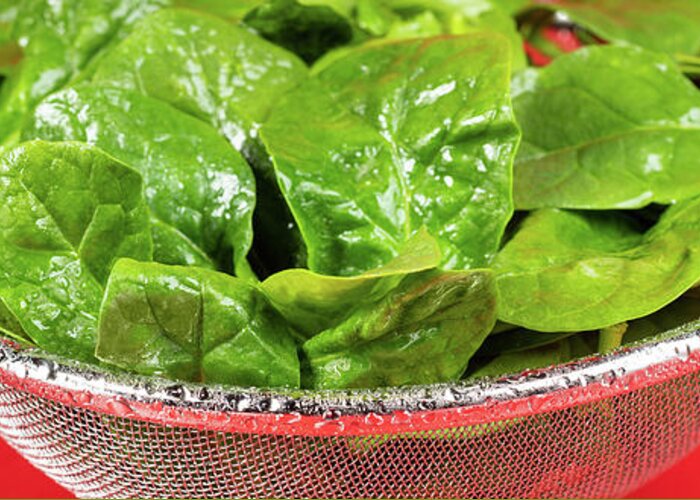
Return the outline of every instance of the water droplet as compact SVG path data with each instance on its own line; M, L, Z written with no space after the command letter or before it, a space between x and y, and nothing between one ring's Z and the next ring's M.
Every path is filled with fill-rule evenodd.
M116 399L115 400L109 401L106 406L109 412L116 416L128 418L133 416L134 412L130 406L126 402Z
M374 413L371 413L365 416L365 422L367 425L374 426L382 425L384 422L384 417L378 414Z
M322 417L323 419L328 421L332 420L336 420L340 418L341 414L339 410L333 409L328 409L323 413Z

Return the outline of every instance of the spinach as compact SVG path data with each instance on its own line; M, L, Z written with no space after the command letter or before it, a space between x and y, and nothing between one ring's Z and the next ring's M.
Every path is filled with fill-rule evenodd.
M263 275L295 265L303 251L289 210L281 196L267 153L259 138L259 129L280 97L306 79L307 70L303 62L290 53L256 36L245 29L233 26L223 20L185 10L165 9L150 16L134 28L133 32L103 59L96 69L93 82L135 91L163 101L212 125L246 158L256 171L258 208L254 214L254 251ZM280 242L271 247L269 241Z
M262 288L273 304L296 329L305 340L339 323L354 308L359 304L376 302L392 290L408 275L436 268L440 264L441 256L437 243L425 230L421 230L405 244L397 257L382 267L354 277L335 277L320 275L304 269L287 270L270 277L261 284Z
M22 331L11 331L16 335L25 336L47 351L84 360L91 360L95 342L95 333L103 287L107 280L113 262L121 256L150 261L152 250L148 213L141 190L141 179L139 174L95 148L80 143L49 143L39 141L22 144L0 156L0 195L4 201L0 210L0 303L4 304L3 325L7 329L9 315L10 329L21 325Z
M497 0L383 0L383 4L389 7L400 15L405 20L392 27L392 31L399 32L405 29L406 25L428 15L437 19L443 27L442 33L459 35L484 31L496 32L506 37L509 41L511 48L512 63L514 68L520 68L525 66L525 58L522 46L523 41L518 32L514 20ZM422 35L439 35L440 33L428 33Z
M306 67L295 56L247 31L216 18L185 10L165 9L153 14L137 25L128 36L104 58L96 69L93 82L135 91L166 102L183 111L210 123L255 165L258 161L255 140L258 130L281 95L294 88L306 78Z
M179 231L171 226L151 216L151 229L154 248L153 253L153 260L160 263L172 265L191 266L201 267L209 269L215 269L216 267L209 257L196 245L183 234Z
M174 0L170 3L175 7L181 7L195 10L203 12L225 19L230 22L236 22L242 20L248 12L260 5L265 0L238 0L234 1L228 0Z
M266 298L255 286L221 273L194 267L180 267L122 259L115 265L109 280L100 316L96 356L106 362L141 374L165 376L177 380L266 387L288 386L298 388L300 373L296 346L288 327Z
M526 371L550 367L563 363L572 359L571 347L567 338L556 342L531 348L524 351L504 352L481 364L470 372L466 380L474 380L482 378L496 378L508 375L517 375Z
M38 105L23 133L24 139L76 140L96 145L111 155L138 170L143 176L146 196L153 214L158 220L176 229L224 269L232 269L228 261L233 253L236 271L245 277L251 273L245 260L253 239L252 217L255 200L255 180L247 163L211 126L160 101L126 90L96 86L82 86L55 93ZM179 263L170 258L167 263ZM157 241L162 241L162 231Z
M630 322L624 337L624 344L630 344L635 343L675 329L700 319L700 298L692 295L692 291L652 315Z
M514 196L517 209L532 209L545 207L583 209L625 209L642 207L653 202L666 203L700 194L700 170L694 166L700 151L700 92L676 70L670 58L635 47L605 47L589 47L559 58L542 70L529 70L515 78L513 107L523 132L523 143L514 166Z
M569 212L556 209L545 209L535 212L525 220L519 231L500 253L494 264L498 277L498 286L501 297L499 319L534 330L549 332L583 331L604 328L654 313L686 292L700 279L700 261L697 256L700 239L700 197L676 204L668 209L657 224L646 232L638 232L632 220L623 215L607 212Z
M58 2L47 0L19 0L10 38L19 43L22 50L22 59L8 84L3 86L0 95L0 144L14 144L17 139L18 128L24 116L39 100L77 76L103 49L124 36L135 22L162 6L162 0L81 0Z
M491 332L482 345L476 355L478 357L485 357L494 356L500 354L517 353L556 343L572 336L576 332L566 332L562 333L556 332L551 333L534 331L521 328L516 328L503 332Z
M698 7L674 0L663 7L641 0L651 17L623 9L629 0L239 0L20 0L0 7L0 300L0 335L48 352L127 371L185 381L240 386L339 389L437 383L522 372L614 349L699 318L700 268L700 94L683 73L700 74ZM526 65L520 33L538 27L526 48L533 59L556 10L570 16L566 30L583 38L553 51L549 67L519 71ZM570 55L558 53L589 44Z
M512 64L514 68L523 68L526 62L522 46L523 42L513 19L494 0L436 0L356 0L353 9L342 11L349 15L355 26L355 35L352 42L358 43L367 42L372 43L378 40L406 39L434 37L442 35L461 35L487 31L498 33L506 37L511 45ZM344 47L338 50L331 51L327 58L322 59L318 64L322 67L350 51L352 47Z
M661 2L657 0L532 0L524 10L529 10L537 8L563 13L570 19L606 41L621 44L632 44L655 51L675 55L679 54L700 55L700 4L691 0L665 0ZM501 0L516 3L517 0Z
M352 276L381 266L397 255L399 246L423 225L438 239L447 269L485 266L494 255L511 212L511 163L519 137L509 104L509 59L507 42L497 37L475 34L471 36L407 41L369 46L355 50L289 94L278 105L262 129L262 137L273 159L280 186L306 242L309 269L322 274Z
M351 42L354 36L353 27L349 19L341 15L333 9L324 5L304 5L292 0L270 0L247 14L244 19L245 24L251 27L261 36L297 54L306 62L311 64L328 51Z
M307 341L302 347L308 362L307 385L319 389L377 387L436 383L458 379L464 371L470 358L478 348L495 323L496 293L495 282L490 271L430 271L407 277L398 287L377 303L359 307L341 324L323 332Z

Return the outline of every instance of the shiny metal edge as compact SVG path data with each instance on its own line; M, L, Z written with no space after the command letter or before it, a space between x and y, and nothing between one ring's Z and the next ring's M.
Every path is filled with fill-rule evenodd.
M677 359L687 360L693 352L700 351L700 323L693 323L663 335L648 343L625 348L606 356L590 358L554 367L496 379L373 390L316 391L308 390L261 390L181 383L150 377L110 372L97 367L47 355L35 349L19 349L15 346L0 342L0 370L20 379L29 379L65 390L121 400L208 411L259 414L285 414L294 413L311 416L327 416L331 411L334 416L378 414L386 414L401 411L409 412L468 407L496 401L506 401L604 382Z

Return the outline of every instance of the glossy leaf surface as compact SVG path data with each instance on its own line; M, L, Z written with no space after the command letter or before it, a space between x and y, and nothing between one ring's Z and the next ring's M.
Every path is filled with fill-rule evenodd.
M624 337L624 344L630 344L651 338L657 335L665 333L700 319L700 298L689 293L685 295L659 311L647 317L631 322Z
M359 304L375 302L382 298L408 275L436 268L442 259L436 241L423 229L408 241L397 257L384 266L355 277L336 277L320 275L304 269L292 269L273 275L262 283L262 288L274 305L283 315L306 338L339 324Z
M425 14L432 13L442 26L442 34L460 35L485 31L499 33L507 38L511 46L512 63L514 68L523 68L526 64L523 48L523 42L517 30L515 20L508 14L508 6L499 5L499 0L381 0L380 3L400 14L402 22L392 27L394 36L412 22L419 21L420 17L426 20Z
M24 139L76 140L93 144L139 171L143 176L146 196L154 216L179 231L225 269L231 269L230 258L233 253L237 271L245 273L247 268L246 257L253 240L252 216L255 203L255 182L252 171L245 161L213 127L182 112L163 102L126 90L94 86L81 86L56 93L38 105L23 133Z
M328 51L352 41L354 34L352 25L349 19L341 15L330 7L323 5L304 5L294 0L271 0L264 3L246 15L243 22L252 28L262 37L295 53L310 65Z
M531 6L565 13L570 19L606 41L624 44L632 44L652 50L673 55L680 54L700 55L700 3L691 0L535 0Z
M589 47L556 59L551 65L541 71L531 70L515 79L514 106L523 134L523 143L514 168L514 196L517 209L531 209L545 207L587 209L623 209L643 207L653 202L665 203L694 196L700 191L700 171L696 164L700 151L700 93L675 67L668 57L631 47Z
M179 380L241 386L277 387L282 386L298 387L300 374L296 345L285 322L257 288L241 280L220 273L194 267L188 268L122 259L116 264L109 281L100 317L97 355L101 360L141 374L162 376Z
M460 379L468 362L495 324L496 290L491 273L487 271L465 272L428 272L408 277L394 290L378 303L360 307L343 323L314 337L302 346L309 362L308 385L317 389L362 388L438 383Z
M500 354L472 371L466 379L471 380L485 378L497 378L509 375L517 375L528 370L534 370L553 366L572 360L571 347L569 341L565 339L539 346L523 351L514 351Z
M216 265L211 260L204 252L181 232L169 225L151 216L151 227L154 249L153 260L162 264L186 266L195 266L210 269L216 269Z
M7 84L3 85L0 97L0 143L13 143L24 115L42 98L59 88L78 75L103 49L122 37L137 20L162 7L164 0L81 0L56 2L49 0L19 0L11 38L19 43L23 50L23 56L18 69Z
M550 332L583 331L599 329L651 314L670 303L691 288L700 278L700 259L698 255L700 236L700 199L696 198L669 208L657 225L645 233L639 232L629 218L615 213L568 212L554 209L547 209L536 212L525 221L520 230L501 252L495 262L501 299L499 319L534 330Z
M446 267L456 269L486 265L495 252L512 211L510 196L511 164L519 136L509 105L509 79L508 45L504 39L475 35L374 45L362 48L330 65L316 77L284 98L261 133L273 158L279 182L307 245L309 269L326 275L351 276L380 267L396 256L401 244L423 225L438 239Z
M186 10L166 9L149 16L101 62L94 77L94 82L133 90L166 102L213 125L240 151L245 148L280 96L298 85L306 76L306 69L302 62L290 53L256 36L245 29L233 26L220 19Z
M502 354L520 352L526 351L555 343L570 337L574 333L570 332L563 333L551 332L550 333L533 331L521 328L515 328L515 329L497 333L491 333L487 338L480 348L477 354L480 356L492 356Z
M3 201L0 211L0 298L22 327L27 336L46 351L85 360L92 359L97 321L103 287L114 261L121 256L150 261L152 249L147 207L141 192L141 179L139 174L98 150L78 143L46 143L38 141L24 144L4 154L0 160L0 195Z
M98 66L94 79L96 83L133 90L168 103L179 109L213 125L241 152L255 170L257 182L257 204L260 208L254 214L256 258L260 261L261 274L267 274L294 264L300 253L298 231L280 194L268 156L258 137L260 127L280 97L307 78L307 69L303 62L291 53L255 35L245 28L234 26L224 20L186 10L171 9L158 11L136 27L131 35L115 48ZM277 242L271 250L270 241Z

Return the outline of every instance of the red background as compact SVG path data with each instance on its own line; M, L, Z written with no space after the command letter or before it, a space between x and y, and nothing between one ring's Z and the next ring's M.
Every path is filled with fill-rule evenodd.
M69 498L70 494L62 489L31 466L21 458L0 439L0 470L3 478L0 482L0 498ZM700 498L700 448L691 456L660 476L652 480L646 485L632 494L630 498Z

